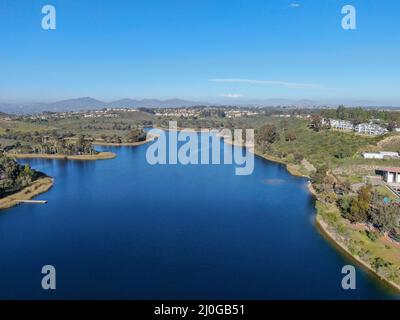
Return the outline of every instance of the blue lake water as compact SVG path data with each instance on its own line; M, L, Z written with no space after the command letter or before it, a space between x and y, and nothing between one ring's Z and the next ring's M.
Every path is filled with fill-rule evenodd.
M355 263L339 252L319 233L314 224L314 201L306 189L307 180L291 176L283 166L256 157L254 173L248 176L235 176L235 165L149 165L146 160L147 144L139 147L107 147L97 148L117 153L117 159L89 162L38 159L23 161L55 178L55 185L50 191L36 198L48 200L46 205L22 205L0 212L0 298L73 299L175 299L378 299L397 298L392 291L357 266L357 290L346 291L341 288L342 266ZM57 272L57 290L45 292L41 287L41 267L46 264L55 265Z

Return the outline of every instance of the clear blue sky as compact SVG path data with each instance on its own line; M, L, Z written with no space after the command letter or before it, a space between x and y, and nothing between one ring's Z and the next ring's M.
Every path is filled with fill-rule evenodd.
M304 99L364 99L386 101L400 101L400 0L297 0L129 0L48 0L44 1L0 0L0 100L25 100L42 101L87 96L108 100L128 97L135 98L170 98L175 97L205 101L227 100L234 101L275 98ZM47 4L53 4L57 10L57 30L44 32L41 27L41 7ZM346 4L353 4L357 10L357 31L346 31L341 28L341 7Z

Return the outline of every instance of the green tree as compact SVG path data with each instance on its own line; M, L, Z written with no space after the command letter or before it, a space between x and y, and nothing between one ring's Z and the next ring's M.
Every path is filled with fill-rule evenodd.
M265 142L268 144L272 144L279 140L279 134L275 125L270 124L266 124L259 128L256 135L257 141L261 143Z
M317 132L321 131L322 127L322 120L321 116L317 114L313 114L311 117L311 122L309 126L310 128L316 132Z

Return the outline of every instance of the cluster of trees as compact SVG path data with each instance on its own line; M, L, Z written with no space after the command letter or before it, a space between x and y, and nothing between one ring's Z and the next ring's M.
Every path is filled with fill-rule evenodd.
M127 134L127 138L126 136L128 142L138 142L145 141L147 135L145 131L141 129L137 128L132 130Z
M370 205L372 198L372 187L368 185L363 187L359 190L358 195L354 197L345 197L341 198L338 202L341 209L344 217L353 223L358 222L368 222L368 213Z
M145 141L147 135L145 131L141 129L137 128L136 128L132 130L131 130L124 136L120 136L116 134L111 135L111 136L104 134L101 135L101 139L109 143L119 143L126 142L131 143Z
M14 146L13 152L20 153L50 154L75 155L83 155L96 154L97 152L93 147L90 139L86 139L84 135L80 135L75 139L67 139L63 137L42 137L40 143L33 143L26 145L22 145L19 143Z
M92 145L93 137L90 135L77 135L72 132L67 132L55 130L44 131L24 132L8 130L1 135L0 138L17 141L12 148L15 152L22 153L58 154L72 155L83 154L95 154L96 152ZM132 128L127 133L121 136L117 134L108 135L103 133L101 137L104 141L113 143L132 142L138 142L146 140L146 132L138 127L129 125L125 128ZM118 126L121 124L113 124Z
M54 139L63 139L72 137L75 135L71 132L64 132L62 133L56 130L40 131L25 132L21 131L13 131L7 128L4 133L0 135L0 138L11 140L14 140L22 142L37 143L41 143L45 139L51 138Z
M130 130L136 126L129 123L122 122L110 122L112 123L107 122L95 121L91 123L84 123L80 124L79 129L82 131L86 131L91 130L96 131L107 130L122 131L126 131Z
M268 150L269 146L276 142L280 140L280 135L276 126L272 124L266 124L262 126L257 130L255 135L256 141L257 146L264 152Z
M309 128L317 132L321 131L324 127L322 123L322 118L321 116L317 114L313 114L312 116L311 114L311 120L309 126Z
M0 152L0 197L3 197L9 194L16 192L29 185L35 180L39 177L39 173L31 168L29 165L21 165L17 163L13 158L7 157L4 153Z
M382 232L389 233L398 233L400 225L400 209L399 204L395 203L388 204L384 203L382 196L373 191L372 186L368 185L361 188L358 192L357 196L353 196L342 197L338 202L340 208L344 217L353 223L357 222L362 223L370 223Z
M279 147L275 149L271 148L274 144L280 141L284 141L288 143L295 141L297 139L297 135L295 131L291 129L289 125L287 120L282 120L278 125L272 124L265 124L255 131L255 142L258 150L262 152L268 152L272 153L280 158L285 159L291 163L301 163L304 158L304 156L300 151L293 148L288 150L280 150Z
M312 178L313 185L319 194L319 198L328 203L334 204L336 203L341 211L343 217L353 223L364 223L371 224L381 232L390 233L396 235L400 235L400 205L397 203L385 203L383 196L373 190L372 185L366 185L360 188L356 194L352 195L351 186L349 182L340 183L333 175L329 174L328 167L325 165L317 168Z

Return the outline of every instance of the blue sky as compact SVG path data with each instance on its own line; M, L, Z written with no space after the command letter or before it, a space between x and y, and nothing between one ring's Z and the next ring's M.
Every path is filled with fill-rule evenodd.
M400 2L396 0L300 0L296 1L274 0L125 0L48 0L44 1L0 0L0 101L45 101L85 96L108 100L123 98L158 98L163 99L176 97L201 101L227 101L234 102L279 98L295 99L400 101ZM47 4L53 4L57 11L57 30L47 32L41 28L41 7ZM341 29L341 8L346 4L355 5L357 12L357 30L351 31Z

